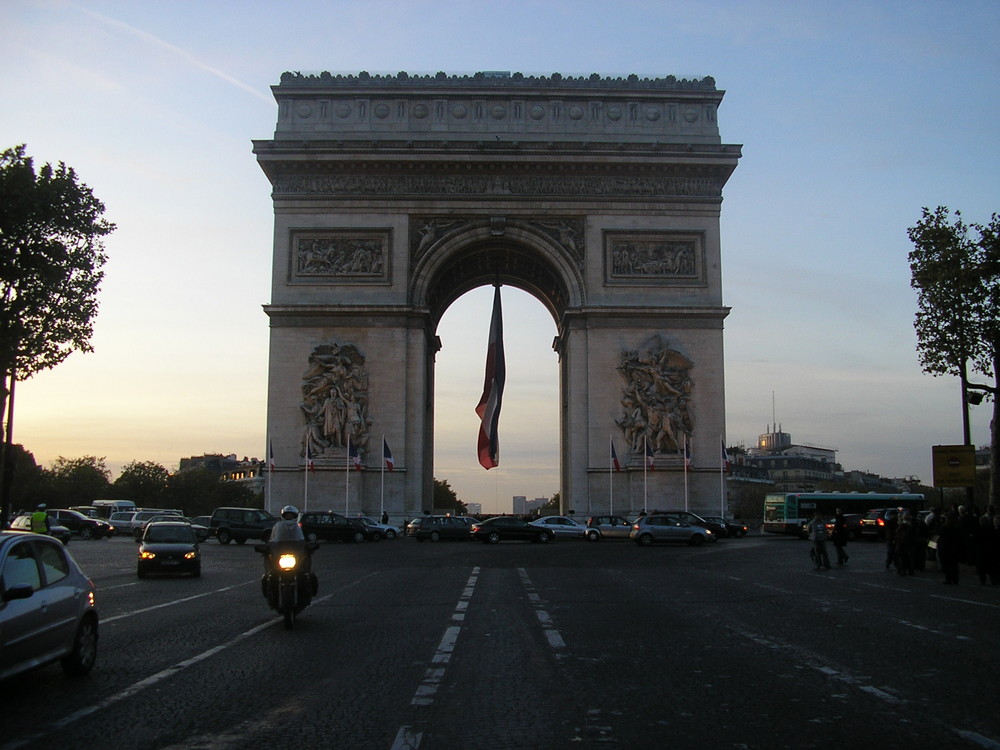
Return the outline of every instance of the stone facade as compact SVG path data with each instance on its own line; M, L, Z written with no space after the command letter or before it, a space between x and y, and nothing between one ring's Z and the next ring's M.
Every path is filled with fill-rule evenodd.
M557 325L561 399L561 496L566 507L581 513L607 509L611 480L616 511L682 505L686 485L691 508L719 509L719 461L725 422L722 291L719 216L723 186L739 160L741 147L721 143L715 114L724 94L712 80L527 77L496 72L468 76L306 76L286 73L273 91L279 107L274 139L254 142L254 153L272 184L275 218L270 325L268 432L275 456L271 506L302 501L304 481L312 497L341 498L349 512L386 508L394 515L418 514L432 498L435 330L449 304L470 289L497 281L529 291L545 305ZM384 434L396 461L392 475L381 475L381 439ZM645 472L639 438L654 444L654 472ZM625 471L609 475L609 439L613 440ZM364 470L353 472L348 443L358 446ZM690 469L684 473L684 444L691 453ZM307 457L317 469L305 477Z

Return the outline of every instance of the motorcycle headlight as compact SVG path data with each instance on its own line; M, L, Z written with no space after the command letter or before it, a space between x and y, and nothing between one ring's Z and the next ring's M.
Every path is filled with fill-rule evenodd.
M279 556L277 563L279 568L283 570L290 570L295 568L297 564L297 559L295 555L286 553Z

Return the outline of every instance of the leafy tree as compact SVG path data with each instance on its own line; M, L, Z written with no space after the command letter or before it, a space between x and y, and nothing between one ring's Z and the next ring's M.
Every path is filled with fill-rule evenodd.
M553 515L561 515L560 502L560 493L556 492L548 501L537 509L536 515L540 516Z
M918 307L914 324L918 340L917 350L923 370L935 376L950 375L960 377L963 388L963 419L968 435L968 411L965 401L968 389L971 401L992 400L990 483L990 503L1000 507L1000 443L997 438L1000 427L1000 401L997 397L1000 368L1000 221L995 213L987 225L965 224L957 210L953 223L947 207L939 206L934 212L924 207L921 221L907 231L915 249L908 255L912 275L911 286L918 291ZM970 374L991 380L992 384L969 382Z
M215 492L217 487L220 483L218 475L204 468L197 468L174 473L169 478L164 498L164 503L167 507L180 509L190 516L209 514L217 506Z
M170 474L167 469L158 463L147 461L143 462L133 461L125 466L113 485L113 494L116 499L132 500L139 506L158 507L161 502L167 487Z
M73 505L89 505L95 500L107 496L110 485L110 473L106 466L105 459L89 456L73 459L68 459L59 456L47 473L50 503L62 507Z
M102 218L105 208L88 186L78 181L75 171L61 162L55 167L47 163L37 172L23 144L0 152L0 377L0 424L6 417L8 425L0 463L3 467L0 497L0 520L5 520L8 512L12 461L6 460L12 432L8 412L12 412L14 383L61 363L73 350L92 351L93 319L98 309L97 296L106 259L101 238L112 232L116 226Z
M10 455L13 468L13 474L16 479L11 490L11 508L27 510L35 507L39 502L48 502L46 489L47 485L45 473L42 467L38 466L32 453L26 450L20 445L12 445Z
M457 495L451 487L447 480L439 480L435 478L433 481L434 485L434 489L433 506L434 510L449 511L454 511L458 514L463 514L467 513L467 508L466 504L458 499Z

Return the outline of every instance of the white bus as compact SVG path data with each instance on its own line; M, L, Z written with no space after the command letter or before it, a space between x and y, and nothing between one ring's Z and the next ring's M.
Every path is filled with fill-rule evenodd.
M899 493L894 494L880 493L772 493L765 496L764 503L764 516L763 531L778 534L801 535L804 524L810 520L818 509L825 518L832 518L839 507L844 514L863 514L869 510L879 508L901 508L915 512L923 508L924 498L923 494Z

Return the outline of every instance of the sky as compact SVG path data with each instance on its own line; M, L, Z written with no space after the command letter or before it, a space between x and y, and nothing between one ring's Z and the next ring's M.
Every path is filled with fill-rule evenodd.
M17 386L13 436L46 467L59 458L102 457L114 476L130 461L155 461L174 471L181 457L213 453L264 458L269 303L273 221L270 186L251 152L251 140L272 138L278 113L270 89L284 71L466 74L486 70L565 75L713 77L726 94L717 116L723 142L743 145L743 157L724 190L722 214L723 300L732 310L725 324L727 444L751 444L776 421L796 442L835 448L843 468L931 480L931 446L963 442L958 380L924 374L917 358L907 232L926 206L959 208L967 222L985 222L1000 209L1000 4L992 0L921 2L590 0L326 0L322 2L4 0L0 6L0 149L24 143L37 164L64 161L91 187L119 228L105 241L109 259L90 353L79 353ZM508 372L501 423L502 467L486 473L476 461L475 444L491 292L481 287L449 307L438 331L444 346L437 359L435 476L486 511L510 510L510 496L547 497L558 491L558 362L551 348L556 326L535 298L506 287L504 301ZM987 445L991 404L972 408L972 439Z

